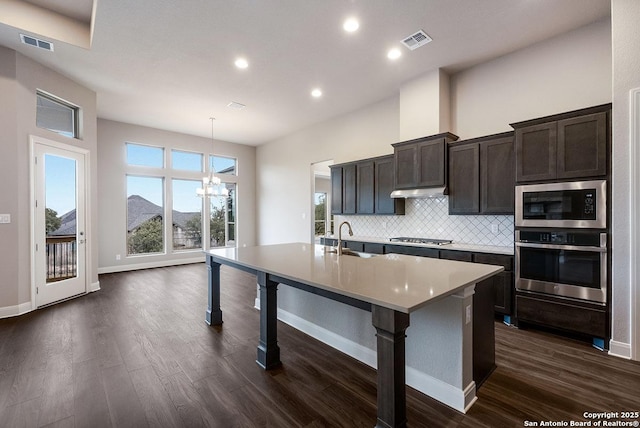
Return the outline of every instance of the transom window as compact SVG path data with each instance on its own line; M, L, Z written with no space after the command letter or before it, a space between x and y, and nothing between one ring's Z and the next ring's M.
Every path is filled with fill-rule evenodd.
M51 95L40 92L37 92L36 97L37 102L36 113L36 126L70 138L79 138L78 124L79 108L73 105Z
M128 165L162 168L164 167L164 148L128 143L126 143L126 156Z

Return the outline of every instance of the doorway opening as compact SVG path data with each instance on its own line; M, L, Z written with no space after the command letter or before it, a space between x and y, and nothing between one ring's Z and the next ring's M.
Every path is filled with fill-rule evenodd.
M312 181L311 188L312 201L311 218L311 242L319 243L321 237L329 236L333 234L333 218L331 214L331 194L330 167L333 163L333 160L328 160L311 164Z

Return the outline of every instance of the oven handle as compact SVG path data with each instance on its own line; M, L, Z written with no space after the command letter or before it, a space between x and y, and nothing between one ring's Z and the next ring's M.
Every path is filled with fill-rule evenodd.
M515 246L520 247L536 248L549 249L568 250L572 251L595 252L606 253L607 251L606 247L581 246L563 245L545 244L533 243L519 242L515 242Z

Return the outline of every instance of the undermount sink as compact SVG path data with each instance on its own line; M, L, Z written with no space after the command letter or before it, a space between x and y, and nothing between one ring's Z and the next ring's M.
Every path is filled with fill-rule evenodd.
M343 248L342 255L363 258L372 258L376 256L376 254L354 251L347 248ZM325 252L337 254L337 250L334 248Z
M343 251L343 255L353 256L363 258L372 258L376 256L376 254L367 253L363 252L352 251L348 250L350 251Z

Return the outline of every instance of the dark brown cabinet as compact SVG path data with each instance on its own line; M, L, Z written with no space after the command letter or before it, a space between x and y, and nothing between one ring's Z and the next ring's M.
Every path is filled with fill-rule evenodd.
M356 211L359 214L374 214L374 161L365 161L356 163Z
M480 203L479 144L465 144L460 146L450 147L449 158L449 214L478 214L480 211Z
M447 174L447 144L459 138L449 132L435 135L393 144L395 165L395 189L410 189L446 186Z
M505 270L489 278L483 282L492 287L494 298L494 311L506 315L511 315L513 306L514 292L513 263L513 256L483 253L474 253L474 262L479 263L503 266Z
M379 157L331 166L332 214L375 214L404 215L405 199L394 199L389 196L393 190L394 170L393 155Z
M400 198L391 198L391 193L394 189L394 158L392 154L388 156L381 157L374 159L374 170L375 174L374 185L374 201L375 205L374 210L374 214L392 214L401 215L405 214L405 200Z
M509 132L478 138L449 145L449 214L514 214L514 158L513 133Z
M607 153L609 145L610 135L609 117L611 104L599 106L514 124L516 155L516 182L526 182L601 177L607 175Z
M342 188L343 200L343 207L342 214L355 214L357 205L357 185L356 178L357 170L355 164L343 165L343 184Z
M391 253L468 262L496 265L505 267L503 271L477 284L484 290L489 290L493 304L494 312L505 315L511 315L514 303L514 278L513 273L514 257L510 255L483 253L455 250L450 250L408 245L344 240L343 246L356 251L361 251L374 254L387 254ZM326 245L337 246L337 239L321 237L320 243Z

